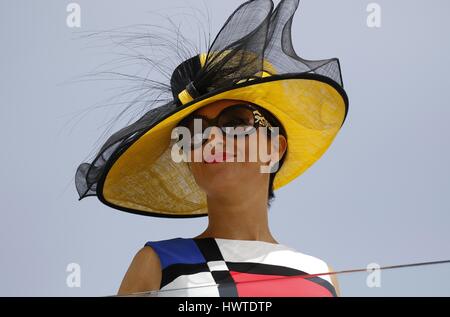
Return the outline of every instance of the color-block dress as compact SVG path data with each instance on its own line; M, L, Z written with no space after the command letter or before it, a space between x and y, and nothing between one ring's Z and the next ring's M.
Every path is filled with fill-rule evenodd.
M319 274L329 272L329 267L325 262L315 257L301 253L290 247L273 243L249 240L238 240L215 238L175 238L161 241L149 241L145 245L153 248L160 258L162 270L162 277L160 289L156 296L179 296L192 297L196 296L219 297L242 297L315 296L328 297L337 296L329 275L309 276L304 275Z

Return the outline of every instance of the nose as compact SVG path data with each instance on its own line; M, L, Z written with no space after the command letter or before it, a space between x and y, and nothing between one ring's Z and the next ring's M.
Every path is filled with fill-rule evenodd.
M211 126L209 129L209 133L206 138L207 140L204 145L204 146L208 145L214 147L215 147L219 144L222 144L222 146L225 144L225 140L223 131L218 127L216 126Z

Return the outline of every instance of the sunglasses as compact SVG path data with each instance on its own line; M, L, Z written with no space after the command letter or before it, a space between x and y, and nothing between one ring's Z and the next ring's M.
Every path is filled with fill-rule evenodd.
M208 139L204 132L210 127L215 126L219 128L227 135L233 137L241 137L249 135L255 132L260 127L265 127L270 131L274 130L272 126L263 114L265 111L251 104L242 103L231 106L224 109L214 118L210 119L204 116L196 114L192 114L183 119L178 125L178 127L184 127L189 130L191 137L190 148L196 148L205 144Z

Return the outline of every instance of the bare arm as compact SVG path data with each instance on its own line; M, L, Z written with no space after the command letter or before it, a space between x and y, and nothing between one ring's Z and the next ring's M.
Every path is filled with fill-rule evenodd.
M154 290L159 290L162 276L160 260L155 251L151 247L147 246L139 250L133 259L125 275L118 291L118 295L123 295Z
M337 278L337 274L331 274L330 277L333 285L336 291L338 297L342 296L340 294L339 284ZM329 269L329 272L335 272L333 268L332 267L328 265Z

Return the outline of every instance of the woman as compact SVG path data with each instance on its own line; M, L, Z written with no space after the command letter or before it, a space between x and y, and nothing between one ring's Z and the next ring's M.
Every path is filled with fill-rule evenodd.
M76 183L80 198L94 195L110 207L132 213L149 216L182 218L208 216L208 228L194 238L171 238L159 241L149 241L135 256L119 289L119 295L157 290L159 296L335 296L339 293L337 281L325 273L333 270L323 261L278 243L270 231L267 214L274 191L299 176L318 160L331 144L344 122L348 111L348 99L343 87L339 62L336 58L318 61L304 60L296 55L290 40L290 28L293 16L298 6L298 0L282 0L274 11L271 0L253 0L243 4L231 15L207 52L185 60L173 71L170 81L170 90L173 100L149 111L138 120L110 137L92 163L83 163L77 170Z
M250 263L255 267L255 249L261 248L257 253L268 256L264 253L277 252L288 250L288 256L284 256L283 261L293 273L293 267L300 267L296 260L307 258L310 266L316 266L319 270L326 268L323 262L316 258L308 257L290 250L284 246L278 247L278 243L270 231L268 221L268 198L273 195L272 182L274 174L260 173L261 161L255 162L236 162L236 160L223 161L223 151L226 147L227 138L213 138L209 137L203 146L193 151L203 151L204 147L212 146L215 150L212 157L207 157L201 162L189 163L192 172L197 183L207 194L208 216L209 223L207 229L192 240L219 238L221 247L232 246L236 253L243 252L250 247L253 251ZM195 283L195 279L187 283L188 276L181 271L176 273L168 271L162 272L160 256L167 256L167 250L162 250L160 246L156 251L151 247L152 243L148 243L135 256L122 282L118 294L123 295L160 289L163 280L162 275L166 275L164 280L172 279L171 287L165 289L181 289ZM241 288L238 282L228 279L233 286L225 285L225 290L219 290L223 296L235 296L238 288L242 296L269 296L291 296L301 294L311 296L319 294L326 294L326 289L318 290L316 286L286 278L286 281L269 281L261 288L261 282ZM194 114L212 119L216 117L226 109L242 105L243 101L225 100L220 100L197 110ZM186 294L207 296L216 295L217 288L208 288L207 278L205 283L200 283L200 288ZM242 143L234 142L235 153L244 153L248 158L250 151L249 142ZM279 157L283 157L287 147L286 136L279 134ZM185 244L182 240L174 240L168 249L175 250ZM278 288L296 284L304 289L279 289L273 291L274 286ZM258 141L270 143L270 139L262 132ZM333 286L338 294L337 281L333 278ZM252 270L247 267L243 271L249 276ZM274 117L268 117L269 122L278 122ZM173 282L174 274L177 274L178 283ZM267 269L272 265L258 263ZM281 272L280 268L273 265L272 268ZM249 126L253 125L253 121L248 121ZM243 272L232 271L237 274ZM269 274L267 278L276 274ZM182 242L178 246L177 241ZM236 156L229 155L228 158Z

